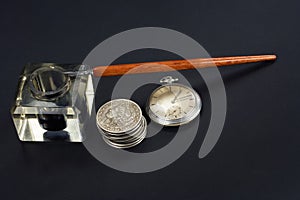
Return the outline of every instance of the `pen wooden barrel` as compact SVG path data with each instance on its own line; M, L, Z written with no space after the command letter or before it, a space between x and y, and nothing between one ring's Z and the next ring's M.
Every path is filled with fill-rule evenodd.
M155 72L165 72L179 70L184 70L198 68L216 67L234 65L241 64L276 60L276 55L258 55L254 56L238 56L230 57L208 58L203 58L184 60L159 61L157 62L132 63L130 64L121 64L106 66L98 66L93 69L94 76L118 76L126 74L154 73Z

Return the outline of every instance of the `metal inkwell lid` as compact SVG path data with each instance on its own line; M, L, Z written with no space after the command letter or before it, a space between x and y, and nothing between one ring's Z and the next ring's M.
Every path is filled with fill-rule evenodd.
M58 66L45 66L37 69L30 75L29 86L31 91L35 98L46 101L52 101L62 96L69 90L70 84L70 77L68 76L64 73L64 69Z

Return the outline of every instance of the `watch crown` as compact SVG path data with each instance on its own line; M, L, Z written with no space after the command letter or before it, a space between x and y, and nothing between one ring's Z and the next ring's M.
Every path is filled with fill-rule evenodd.
M178 81L178 78L174 78L171 76L167 76L163 77L160 81L160 83L165 83L170 84L174 82Z

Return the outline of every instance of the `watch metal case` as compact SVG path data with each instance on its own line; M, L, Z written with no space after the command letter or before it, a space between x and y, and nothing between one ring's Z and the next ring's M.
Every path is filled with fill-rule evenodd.
M151 120L153 120L155 122L164 126L177 126L189 123L190 122L198 116L201 110L202 106L202 102L200 97L198 93L192 88L182 84L177 83L173 83L173 81L177 81L179 79L173 79L173 77L171 81L165 81L168 82L167 84L162 85L154 90L151 94L148 100L146 111ZM177 119L171 119L169 120L163 119L159 117L151 110L150 105L151 100L156 92L157 91L164 87L169 87L172 86L178 86L183 87L189 90L194 95L195 99L195 105L192 111L191 111L185 116L181 118ZM166 80L165 76L162 80ZM160 81L163 82L165 82L164 81Z

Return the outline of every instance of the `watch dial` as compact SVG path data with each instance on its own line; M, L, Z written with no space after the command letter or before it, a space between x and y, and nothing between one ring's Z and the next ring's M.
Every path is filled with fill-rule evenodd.
M172 84L173 85L169 85L163 86L154 91L151 96L149 102L149 107L150 111L154 114L156 118L163 120L177 120L188 116L197 109L201 110L198 103L198 99L193 89L185 86Z

